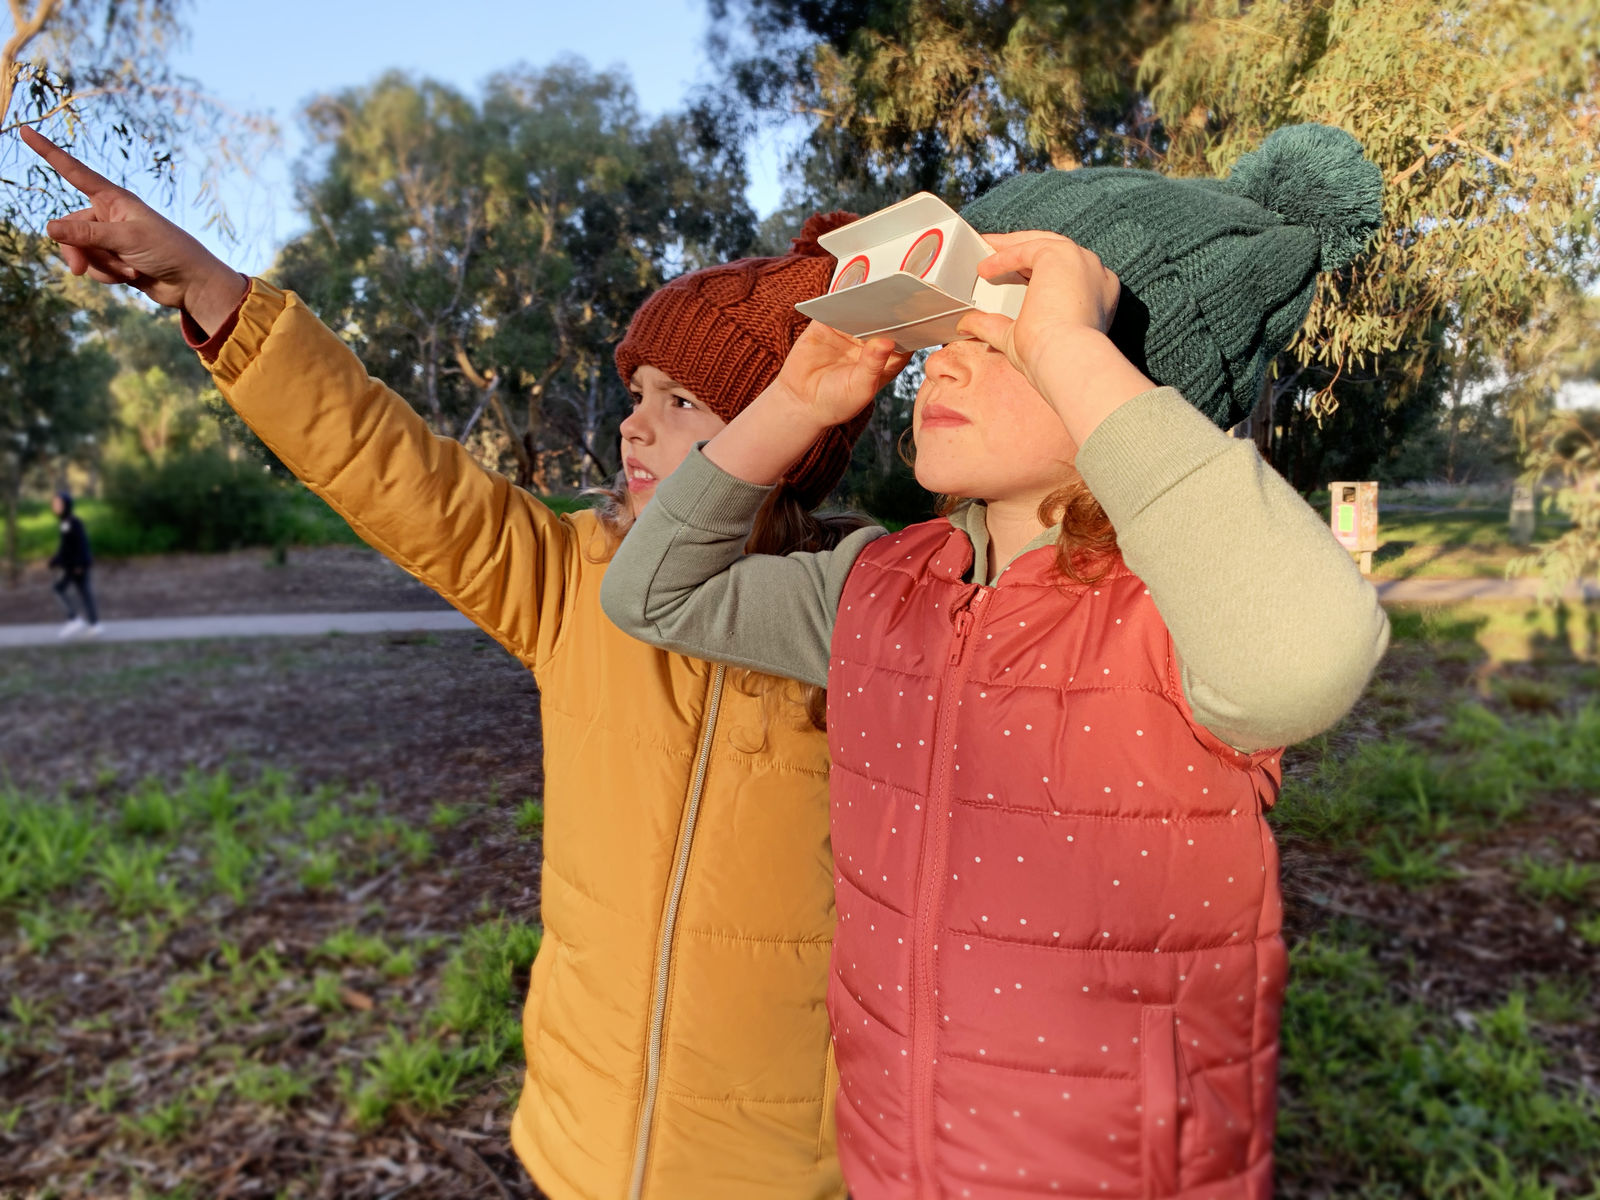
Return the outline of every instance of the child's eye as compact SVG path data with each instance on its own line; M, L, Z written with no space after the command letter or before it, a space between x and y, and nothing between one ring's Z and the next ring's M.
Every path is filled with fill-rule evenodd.
M674 394L672 398L676 406L683 408L692 410L696 408L695 402L690 398L685 396Z
M629 391L631 406L636 407L642 402L643 397L641 392L633 391Z

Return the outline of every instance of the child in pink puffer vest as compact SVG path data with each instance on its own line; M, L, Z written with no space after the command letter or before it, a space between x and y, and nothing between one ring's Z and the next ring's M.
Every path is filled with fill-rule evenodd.
M965 499L940 519L837 552L775 558L742 554L751 513L814 432L859 410L904 361L886 341L860 343L815 324L797 343L776 383L667 481L614 560L601 600L625 631L673 649L828 685L837 925L828 1005L841 1083L838 1119L842 1163L855 1200L1064 1196L1264 1198L1270 1194L1278 1019L1286 972L1276 851L1264 815L1278 794L1280 747L1332 725L1357 698L1387 642L1387 624L1373 591L1321 522L1245 442L1222 433L1253 406L1263 370L1303 322L1319 271L1343 266L1374 232L1379 177L1346 134L1314 125L1281 131L1219 183L1112 170L1017 176L964 213L997 249L980 273L1022 272L1031 282L1018 319L971 313L964 335L929 357L914 416L917 478L930 490Z

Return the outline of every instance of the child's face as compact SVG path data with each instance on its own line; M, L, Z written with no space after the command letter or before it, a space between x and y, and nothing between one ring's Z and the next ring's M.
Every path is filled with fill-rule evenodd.
M711 438L727 424L691 392L654 366L644 364L635 371L630 388L634 400L632 412L623 420L620 429L622 454L629 493L629 507L635 517L655 494L658 483L672 473L684 460L696 443Z
M1057 413L1000 352L974 340L949 343L929 356L914 408L915 474L921 486L934 493L996 501L1040 502L1070 478L1077 448Z
M51 501L51 509L58 517L64 513L64 503L59 496L52 496Z

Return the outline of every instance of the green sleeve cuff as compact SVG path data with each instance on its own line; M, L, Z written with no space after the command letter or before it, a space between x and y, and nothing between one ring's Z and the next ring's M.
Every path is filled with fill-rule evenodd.
M731 537L749 532L758 512L773 488L749 483L724 471L703 455L703 442L696 445L678 468L658 486L655 502L682 524L721 537Z

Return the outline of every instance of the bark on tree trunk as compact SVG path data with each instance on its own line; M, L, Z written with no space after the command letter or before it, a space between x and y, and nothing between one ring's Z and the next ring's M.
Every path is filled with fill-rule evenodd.
M583 413L583 423L582 432L584 453L580 462L580 489L587 489L592 485L590 460L598 431L599 410L598 401L599 389L598 384L599 374L598 370L590 369Z
M15 589L20 580L20 568L18 526L18 512L20 485L20 479L6 488L6 552L8 584Z
M1263 459L1274 466L1272 455L1273 450L1272 427L1275 390L1271 378L1265 378L1259 391L1256 404L1250 415L1252 437Z

